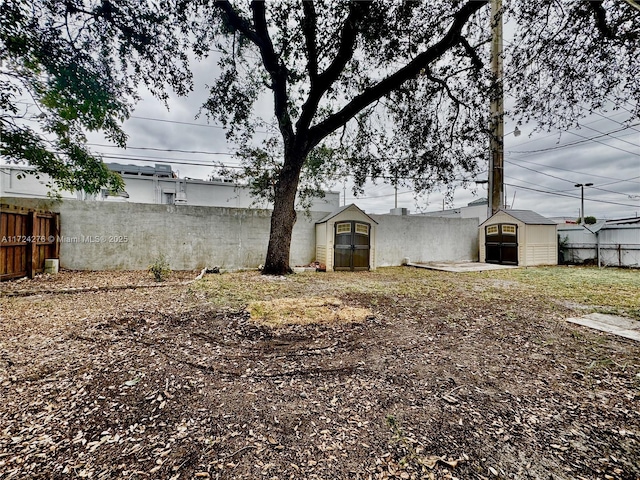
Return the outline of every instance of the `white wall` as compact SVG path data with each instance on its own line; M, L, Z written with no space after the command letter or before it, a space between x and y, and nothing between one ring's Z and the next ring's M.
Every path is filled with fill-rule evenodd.
M376 263L378 267L400 265L406 256L414 263L421 263L437 261L478 261L478 224L475 218L463 219L432 217L413 215L408 216L386 215L369 215L378 222L376 229Z
M234 185L228 182L211 182L202 180L123 174L122 177L125 182L125 190L129 198L124 198L120 196L97 196L96 200L111 203L167 204L165 193L174 193L174 201L180 191L185 192L186 204L197 206L211 206L241 208L271 208L270 203L263 201L256 202L247 187ZM49 190L46 185L51 179L46 175L40 175L40 180L28 173L23 179L18 179L19 175L33 170L32 168L16 165L0 165L0 193L4 196L32 198L48 198ZM313 199L311 211L331 212L339 208L340 194L336 192L325 192L325 197ZM63 199L81 199L83 195L61 190L60 195Z
M483 205L474 205L432 212L426 212L418 215L427 216L449 218L476 218L478 221L476 226L483 222L488 218L487 213L488 212L486 203Z
M41 198L45 199L50 197L50 190L46 184L51 181L49 176L41 174L37 176L29 172L35 171L31 168L17 165L0 165L0 196L22 197L29 198ZM77 194L67 191L60 191L60 197L68 199L78 199ZM24 178L17 178L20 176L24 176Z
M166 254L173 270L191 270L216 265L229 269L258 267L265 259L270 227L271 211L267 210L173 205L160 205L68 200L61 202L20 198L4 198L3 202L22 207L61 212L61 267L80 270L145 269L160 252ZM379 223L375 226L376 266L400 265L406 256L415 262L469 260L477 260L477 227L474 219L449 219L425 217L382 215L370 215ZM316 259L316 222L327 216L325 212L312 212L310 218L300 212L294 228L291 249L291 266L307 265Z

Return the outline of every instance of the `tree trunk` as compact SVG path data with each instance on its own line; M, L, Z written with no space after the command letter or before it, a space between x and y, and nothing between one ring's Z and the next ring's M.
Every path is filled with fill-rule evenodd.
M296 221L295 202L301 169L304 159L297 156L289 161L285 158L285 163L276 185L275 189L274 206L271 218L271 228L267 254L264 267L263 274L272 275L283 275L293 273L289 263L293 227Z

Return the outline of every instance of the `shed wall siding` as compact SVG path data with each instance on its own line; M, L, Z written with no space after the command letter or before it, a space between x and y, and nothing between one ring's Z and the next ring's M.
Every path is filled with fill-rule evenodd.
M316 239L316 255L315 259L316 261L326 265L327 263L327 244L326 223L321 223L315 225Z

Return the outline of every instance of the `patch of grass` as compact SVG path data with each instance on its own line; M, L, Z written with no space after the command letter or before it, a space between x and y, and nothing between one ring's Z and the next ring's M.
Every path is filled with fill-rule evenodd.
M529 294L564 300L594 307L594 311L624 315L640 320L640 272L633 270L610 268L599 269L595 267L542 267L522 269L514 269L486 272L481 273L481 277L519 282L521 289L526 289Z
M153 274L154 278L156 282L163 282L171 273L171 269L169 264L164 254L160 254L154 259L153 263L148 266L148 271Z
M342 301L336 298L312 297L305 298L284 298L265 301L257 301L250 303L247 309L254 322L273 327L292 325L351 323L362 323L373 313L368 309L344 305Z
M369 298L371 307L406 299L417 300L427 310L438 310L439 306L450 310L454 307L468 316L471 309L490 312L503 311L506 319L512 321L516 319L521 305L531 302L544 302L548 310L562 309L558 300L589 306L592 310L625 315L640 320L640 272L628 270L581 267L546 267L457 274L402 267L389 267L370 272L312 272L282 277L265 276L256 271L232 273L208 276L192 285L192 290L198 294L204 294L211 304L234 309L245 309L252 302L291 298L302 299L312 297L345 299L355 295L362 299Z

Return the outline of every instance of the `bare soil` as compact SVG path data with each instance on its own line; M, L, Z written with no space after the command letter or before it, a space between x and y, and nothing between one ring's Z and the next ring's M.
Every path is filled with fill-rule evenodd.
M70 272L0 285L0 479L126 478L131 479L368 479L391 478L418 479L640 479L640 344L564 322L565 318L581 312L580 305L537 293L524 282L493 278L491 274L457 274L401 269L382 269L377 272L305 274L267 279L255 273L208 275L203 281L184 283L198 272L173 273L166 283L156 284L147 272ZM271 326L252 322L245 308L251 300L317 297L337 298L347 307L370 309L372 315L362 322Z

